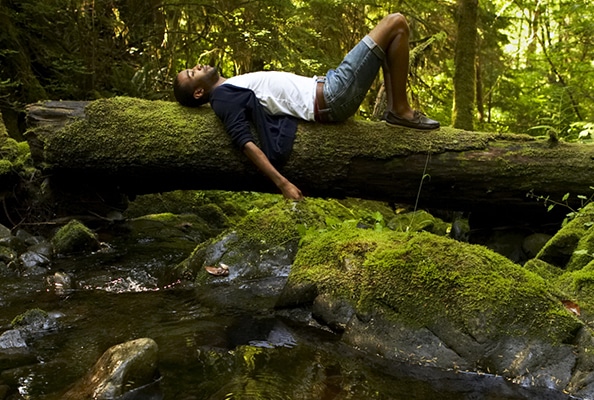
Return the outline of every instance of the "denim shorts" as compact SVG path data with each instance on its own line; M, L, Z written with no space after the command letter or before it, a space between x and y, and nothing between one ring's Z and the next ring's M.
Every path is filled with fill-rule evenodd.
M324 96L327 108L326 110L320 110L321 113L328 113L331 121L337 122L344 121L356 113L378 73L385 59L385 53L381 47L377 45L371 37L365 36L345 57L338 67L327 72L324 87Z

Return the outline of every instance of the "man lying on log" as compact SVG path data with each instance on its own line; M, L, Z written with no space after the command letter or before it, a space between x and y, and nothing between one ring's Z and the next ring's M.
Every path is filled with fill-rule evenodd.
M285 72L266 71L245 74L226 79L220 76L216 68L206 65L199 65L179 72L174 82L174 94L180 104L190 107L196 107L209 102L216 115L220 118L233 141L247 156L280 190L286 198L298 200L303 197L301 191L280 173L275 166L284 161L291 151L297 128L296 118L309 121L330 122L344 121L356 112L382 66L387 97L387 110L383 118L388 124L422 130L431 130L439 128L439 123L412 109L408 101L406 89L409 59L409 28L405 17L397 13L384 17L380 23L351 50L336 69L328 71L326 77L305 77ZM260 136L261 150L255 143L250 130L250 121L254 124Z

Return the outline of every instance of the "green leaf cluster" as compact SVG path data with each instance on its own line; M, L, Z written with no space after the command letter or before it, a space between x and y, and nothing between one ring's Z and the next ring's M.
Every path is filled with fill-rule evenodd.
M93 99L118 95L148 98L171 99L171 82L178 71L198 62L218 66L225 76L261 70L284 70L308 76L325 74L328 69L336 67L346 53L389 12L401 12L407 17L411 30L410 44L409 97L413 106L449 125L453 106L454 49L459 41L455 21L460 10L450 2L427 1L419 3L361 0L348 2L340 0L200 1L116 0L47 0L5 0L0 6L0 109L21 111L25 104L44 99ZM513 2L499 1L480 2L478 12L476 70L476 127L482 130L526 132L541 134L553 130L561 139L589 141L593 133L594 101L590 93L594 83L591 23L594 17L594 4L585 0L547 0L536 3L522 0ZM360 109L359 118L378 117L376 105L381 103L381 75L374 84ZM14 121L6 121L9 127L15 127Z

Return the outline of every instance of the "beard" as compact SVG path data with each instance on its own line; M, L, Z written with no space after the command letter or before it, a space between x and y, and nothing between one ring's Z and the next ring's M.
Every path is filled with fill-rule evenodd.
M219 72L217 67L211 67L211 69L205 74L201 80L206 88L212 88L218 81L220 77Z

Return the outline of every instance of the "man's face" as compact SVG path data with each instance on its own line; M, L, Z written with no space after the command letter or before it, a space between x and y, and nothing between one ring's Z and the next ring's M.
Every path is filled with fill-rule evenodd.
M199 64L192 68L184 70L178 73L178 80L183 86L188 85L194 89L203 89L207 93L218 80L219 76L217 69L208 65L201 65Z

